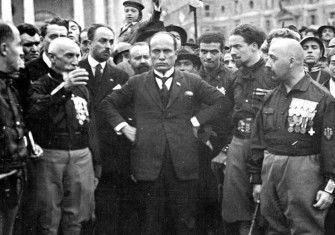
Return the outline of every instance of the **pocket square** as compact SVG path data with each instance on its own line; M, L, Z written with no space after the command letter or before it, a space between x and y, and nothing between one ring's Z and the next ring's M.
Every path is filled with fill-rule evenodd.
M121 89L121 85L120 84L116 85L113 89L113 90L117 90Z
M114 82L114 79L110 79L111 82Z

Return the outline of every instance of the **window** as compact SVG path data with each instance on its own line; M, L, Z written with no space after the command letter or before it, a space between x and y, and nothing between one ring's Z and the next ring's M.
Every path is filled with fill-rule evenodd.
M205 13L205 17L209 17L210 15L210 5L205 5L204 7Z
M313 25L317 24L316 23L316 18L314 14L312 15L310 15L310 23Z
M249 5L250 9L253 9L254 7L254 2L253 1L249 1Z

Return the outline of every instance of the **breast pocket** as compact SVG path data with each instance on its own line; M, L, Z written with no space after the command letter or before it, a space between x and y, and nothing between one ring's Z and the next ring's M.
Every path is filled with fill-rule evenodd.
M274 117L274 109L272 108L264 108L262 111L263 122L263 126L265 131L268 130L270 130L274 129L275 122Z

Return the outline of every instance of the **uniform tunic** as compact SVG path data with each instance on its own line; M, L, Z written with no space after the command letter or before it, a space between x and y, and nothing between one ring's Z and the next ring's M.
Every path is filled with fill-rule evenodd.
M249 171L251 175L251 182L257 184L264 183L261 195L261 212L269 222L271 231L285 233L290 231L294 234L324 234L324 221L327 210L319 210L312 207L316 193L319 189L324 190L328 179L334 179L335 173L335 141L333 134L335 123L335 101L331 95L307 74L293 87L291 91L287 92L285 86L281 85L277 88L265 99L264 104L257 116L255 131L252 138L252 154L249 160ZM311 115L313 106L312 102L316 102L315 115ZM300 107L295 106L297 99L299 99ZM302 120L309 120L306 126ZM308 110L307 113L301 110Z
M251 220L253 211L252 189L249 181L249 177L247 171L246 161L249 151L251 128L253 124L253 120L262 103L264 96L277 85L271 78L265 67L265 61L261 58L257 63L250 67L243 67L234 73L233 94L234 104L233 117L234 135L227 154L228 156L223 190L222 211L223 218L226 222L245 221Z

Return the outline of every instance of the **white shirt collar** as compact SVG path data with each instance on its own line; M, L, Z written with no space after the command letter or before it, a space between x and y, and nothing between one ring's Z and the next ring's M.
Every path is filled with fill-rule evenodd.
M43 60L50 69L52 65L52 64L50 60L46 54L45 51L44 51L42 55L42 58Z
M154 70L154 73L161 77L170 77L174 72L174 67L172 67L172 68L165 72L165 74L162 73L156 70Z
M329 90L333 97L335 97L335 83L332 78L329 80Z
M174 72L174 68L173 66L170 70L166 71L164 75L160 72L159 72L156 70L154 70L154 73L161 77L168 77L170 78L166 80L165 84L168 90L170 90L173 79L173 77L171 76ZM155 77L156 82L159 88L162 89L163 82L162 81L160 78Z
M92 69L93 74L95 70L95 68L99 63L100 62L96 61L89 53L88 58L88 62ZM101 63L102 69L104 69L106 65L106 61L102 62Z

